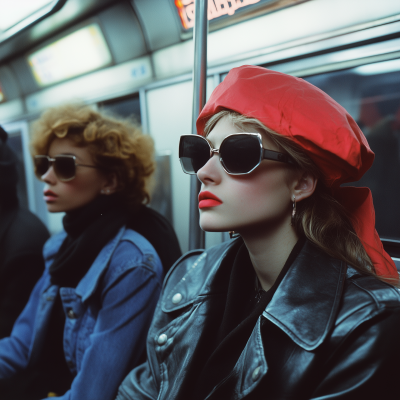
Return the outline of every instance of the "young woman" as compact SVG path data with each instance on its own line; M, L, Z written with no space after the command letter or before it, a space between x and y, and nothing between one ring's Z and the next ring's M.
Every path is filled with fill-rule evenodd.
M180 157L185 173L195 173L202 184L199 196L200 224L205 231L234 231L240 238L205 251L193 251L183 256L175 265L166 279L147 340L148 361L131 372L120 388L117 400L136 399L321 399L398 398L397 367L400 357L400 295L397 289L398 275L394 263L384 251L374 227L374 215L370 191L365 188L340 188L341 184L359 179L371 165L374 157L361 131L348 113L322 91L300 79L259 67L245 66L232 70L214 92L199 117L197 124L199 136L188 135L181 138Z
M11 336L0 341L0 399L39 399L56 396L61 399L113 399L124 375L143 358L145 339L159 294L163 277L163 266L167 269L180 255L179 245L172 229L165 219L144 205L149 199L149 185L155 168L153 140L133 124L103 115L87 107L65 106L46 111L36 124L32 145L36 174L44 183L44 199L50 212L66 212L63 222L65 230L48 240L44 248L45 272L35 287L27 304L14 326Z

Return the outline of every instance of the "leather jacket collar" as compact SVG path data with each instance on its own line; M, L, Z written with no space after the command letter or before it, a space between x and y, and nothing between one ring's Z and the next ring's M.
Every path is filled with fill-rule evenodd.
M299 346L308 351L315 349L323 342L335 321L344 285L347 267L344 262L332 258L315 247L307 240L300 253L292 265L263 314L268 319L279 327Z
M302 249L276 291L271 301L263 312L263 316L279 327L299 346L308 351L315 349L323 342L335 321L344 285L347 267L344 262L332 258L314 246L307 240ZM182 275L179 280L175 279L170 283L167 276L163 300L161 305L164 312L169 313L183 308L210 294L210 285L215 274L227 252L240 243L241 238L206 251L197 250L188 253L179 260L177 264L185 258L198 255L197 260ZM181 296L179 301L174 297L178 292Z

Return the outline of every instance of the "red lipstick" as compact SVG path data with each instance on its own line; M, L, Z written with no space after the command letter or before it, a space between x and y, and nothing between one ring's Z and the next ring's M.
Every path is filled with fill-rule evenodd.
M220 199L209 191L204 191L200 193L198 197L199 203L199 208L202 209L202 208L215 207L220 205L224 202Z
M46 202L50 202L55 201L58 196L53 192L49 190L45 190L43 194L44 194L44 199Z

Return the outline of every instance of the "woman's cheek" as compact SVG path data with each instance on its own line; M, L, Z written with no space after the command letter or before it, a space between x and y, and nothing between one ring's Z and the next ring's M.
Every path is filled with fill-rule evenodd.
M80 177L75 177L72 181L68 182L65 183L65 192L69 194L73 194L84 193L91 187L91 182L86 180L84 180Z

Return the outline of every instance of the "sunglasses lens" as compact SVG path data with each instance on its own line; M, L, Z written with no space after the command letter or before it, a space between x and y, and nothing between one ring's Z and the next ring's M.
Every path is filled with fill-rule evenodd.
M55 158L54 167L54 171L58 178L61 180L65 181L70 180L75 177L75 162L73 158L72 157L64 156L56 156Z
M36 157L34 158L35 172L36 176L40 179L47 171L49 168L49 162L47 158L48 157Z
M235 134L224 140L220 149L221 161L224 165L227 171L234 174L244 174L249 172L259 164L261 153L260 143L257 137L246 134Z
M206 140L202 137L193 135L194 136L182 136L180 140L179 149L179 155L181 162L182 167L185 172L189 174L196 174L198 170L206 164L210 157L210 148Z

